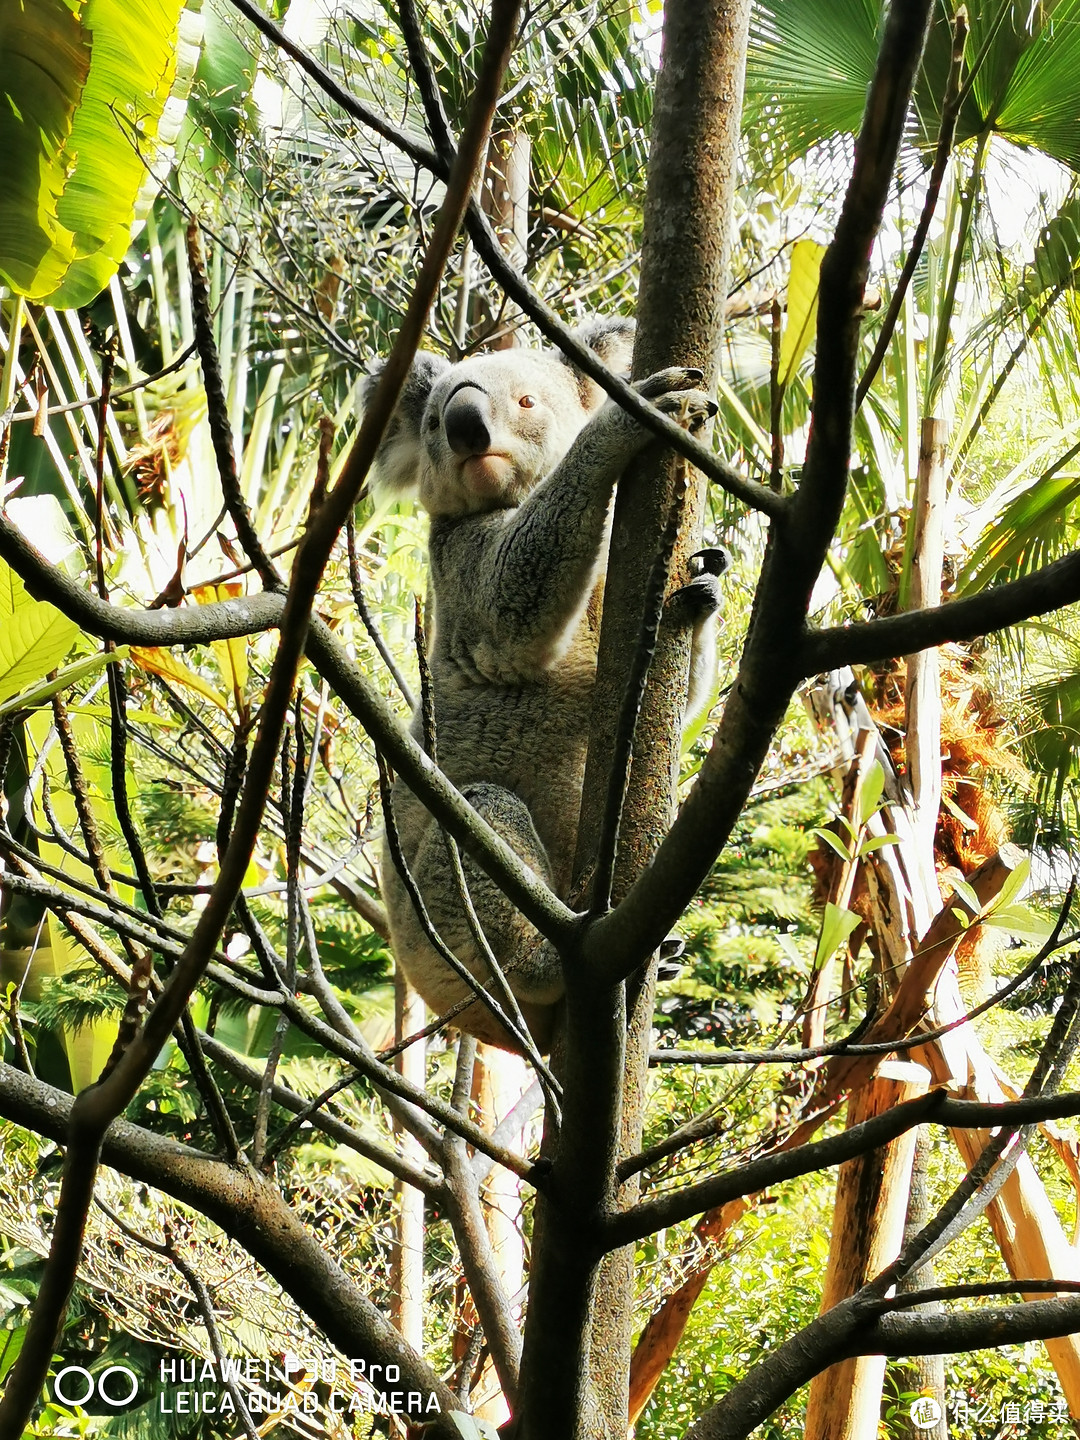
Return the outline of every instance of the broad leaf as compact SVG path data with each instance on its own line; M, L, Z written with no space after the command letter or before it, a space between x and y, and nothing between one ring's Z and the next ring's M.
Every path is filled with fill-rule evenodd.
M874 760L868 769L860 791L859 804L859 817L861 825L865 826L877 809L883 793L885 778L883 767L879 761Z
M58 670L53 677L15 695L0 704L0 715L17 710L29 710L43 705L55 695L104 668L106 665L127 657L127 646L108 652L100 651L76 661ZM101 707L101 713L106 715L110 713L105 707Z
M195 671L186 666L167 649L156 647L134 647L130 649L130 657L140 668L199 694L225 712L229 714L229 704L226 698Z
M875 0L761 0L755 8L747 70L745 122L750 133L762 132L772 148L774 162L786 162L837 136L855 134L861 125L867 87L873 74L885 6ZM1036 148L1074 168L1080 168L1080 0L1048 0L1041 5L1008 4L1003 24L997 25L1002 0L973 0L967 6L971 28L966 49L967 65L983 57L960 111L956 132L957 144L989 131L1015 143ZM951 51L951 7L936 6L915 94L911 138L924 153L937 142Z
M1030 941L1041 941L1052 933L1053 925L1046 917L1039 915L1026 905L1011 905L995 911L983 919L982 924L1005 931L1018 939Z
M21 579L6 563L0 560L0 702L9 699L60 665L70 650L79 632L78 627L51 604L33 599L26 590Z
M957 581L957 594L969 594L991 585L1018 578L1053 561L1074 546L1076 527L1072 512L1080 497L1080 476L1073 474L1047 474L1037 480L1008 504L1002 514L991 522L969 557Z
M0 0L0 69L3 75L0 121L0 281L34 301L72 308L89 302L108 284L128 248L133 224L143 216L170 157L198 54L201 1L161 0ZM147 167L157 167L157 181Z
M826 248L812 240L803 239L796 242L792 248L787 297L787 313L779 351L779 383L784 389L789 384L814 335L816 327L820 270Z
M825 905L814 961L815 968L819 968L831 958L861 922L860 917L853 912L829 902Z

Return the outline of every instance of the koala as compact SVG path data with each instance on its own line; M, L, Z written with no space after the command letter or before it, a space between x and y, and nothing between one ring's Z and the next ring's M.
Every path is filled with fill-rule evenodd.
M589 729L611 506L619 475L649 440L648 433L557 351L512 349L452 363L431 353L418 353L375 461L373 483L384 491L416 491L430 518L429 551L435 625L429 646L438 762L451 781L536 874L564 898L570 884ZM565 992L560 959L553 948L464 854L464 872L475 911L541 1052L549 1048L554 1007ZM473 938L442 830L400 779L392 797L404 857L438 934L481 984L489 981L488 967ZM468 995L465 985L431 946L385 846L382 885L397 962L433 1011L443 1013ZM718 606L722 552L702 552L704 572L670 599L669 614L695 628L694 689L710 690L709 652ZM701 372L675 368L655 374L636 387L652 402L694 430L717 410L713 400L691 387ZM613 370L629 371L633 322L619 318L596 319L576 332ZM521 1048L480 1001L457 1016L453 1024L490 1044L513 1050ZM411 730L422 741L420 715Z

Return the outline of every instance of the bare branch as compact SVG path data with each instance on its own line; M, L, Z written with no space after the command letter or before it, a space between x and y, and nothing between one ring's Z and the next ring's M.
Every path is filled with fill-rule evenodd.
M236 902L259 831L275 759L322 574L338 534L355 500L399 395L462 218L486 141L519 16L519 0L493 0L488 38L463 140L406 315L340 478L312 519L297 554L281 620L279 645L272 668L235 824L215 886L189 940L141 1032L134 1037L109 1074L75 1098L71 1111L68 1148L51 1250L23 1345L0 1399L0 1435L22 1433L44 1381L77 1267L102 1139L108 1126L134 1096L186 1006Z
M435 1196L441 1189L442 1181L437 1175L417 1168L386 1145L334 1117L319 1112L334 1091L363 1077L355 1070L310 1102L278 1082L273 1085L271 1094L275 1103L294 1113L296 1120L290 1123L267 1152L267 1164L273 1151L279 1153L287 1142L286 1133L295 1124L301 1126L307 1123L388 1171L397 1178L428 1195ZM257 1093L261 1080L260 1072L227 1047L203 1033L201 1039L206 1054L247 1088Z
M668 577L681 525L688 480L684 473L680 478L660 547L654 561L646 592L640 630L620 709L599 837L590 914L605 914L610 908L620 827L638 721L642 706L651 663L656 651Z
M808 632L799 650L798 665L801 679L847 664L867 664L949 643L968 641L1080 601L1080 552L1074 552L1023 577L941 605L851 625Z
M522 1344L521 1335L514 1319L481 1208L479 1183L463 1142L458 1136L447 1136L441 1151L446 1178L444 1201L459 1250L469 1287L504 1395L513 1410L518 1387ZM460 1041L454 1100L463 1108L467 1105L476 1052L476 1041L464 1035Z
M354 602L368 635L391 675L410 711L416 709L416 703L409 684L389 649L367 602L356 546L356 534L354 513L350 511L346 525L346 532L350 582Z
M432 1430L442 1440L460 1440L460 1433L447 1414L460 1403L305 1227L273 1187L260 1176L118 1119L109 1126L102 1143L101 1160L126 1175L155 1187L204 1214L247 1250L344 1353L400 1366L401 1384L437 1397L441 1412ZM0 1116L63 1144L75 1099L0 1062Z
M240 486L236 468L232 433L217 347L213 332L209 288L200 242L198 222L192 217L187 227L187 248L195 342L199 353L207 404L207 419L217 463L219 482L225 507L232 521L241 545L266 590L279 591L285 589L282 577L265 551Z
M605 1247L630 1243L660 1229L791 1178L836 1165L881 1146L918 1124L931 1123L953 1129L983 1129L1027 1125L1080 1114L1080 1092L1030 1097L1000 1105L950 1099L940 1088L892 1108L888 1113L830 1137L743 1164L691 1186L641 1202L638 1206L610 1217L604 1227Z

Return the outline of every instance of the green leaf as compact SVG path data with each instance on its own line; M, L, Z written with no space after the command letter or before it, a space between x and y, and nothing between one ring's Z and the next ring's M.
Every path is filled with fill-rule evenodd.
M815 968L819 968L828 961L861 922L860 916L851 911L828 902L825 907L814 960Z
M953 885L953 890L958 897L963 900L973 914L979 915L983 908L982 904L973 888L965 880L957 879Z
M874 70L884 6L875 0L760 0L755 6L747 68L744 127L775 165L786 163L836 136L856 133L862 121L866 90ZM1080 104L1076 103L1080 61L1080 0L1060 0L1044 5L969 4L968 62L981 55L981 63L961 108L956 134L957 145L987 131L1025 147L1032 146L1074 168L1080 168ZM916 144L926 152L936 143L950 59L952 7L935 6L912 109ZM995 23L1004 7L1004 24Z
M1073 514L1080 496L1080 477L1074 474L1046 473L1016 496L999 515L993 516L978 543L967 558L957 582L957 594L965 595L981 591L990 585L1018 578L1057 559L1074 546L1076 529Z
M850 851L834 833L828 830L820 828L814 828L809 832L830 848L845 862L852 858Z
M899 835L891 833L882 836L872 837L860 847L859 853L860 857L871 853L884 847L901 843Z
M69 652L79 632L78 627L58 610L46 602L34 600L28 593L18 575L4 562L0 560L0 704L58 666Z
M1047 918L1038 914L1026 905L1012 905L994 911L982 920L983 925L1003 930L1019 939L1038 941L1044 940L1052 931L1053 925Z
M143 217L168 162L199 52L201 0L191 0L187 14L182 0L0 0L0 51L3 55L4 99L0 109L0 281L34 301L70 308L90 302L110 281L128 248L133 224Z
M126 658L128 653L128 646L122 646L110 652L99 651L59 669L53 678L42 682L0 703L0 715L17 710L34 709L44 704L54 695L104 668L108 664ZM102 707L102 713L106 715L112 713Z
M0 1380L3 1380L17 1359L26 1338L27 1326L21 1326L13 1329L0 1332Z
M1003 909L1008 908L1019 895L1027 881L1030 874L1031 866L1030 858L1025 856L1016 867L1007 877L999 893L989 908L989 913L998 913Z
M875 760L868 769L860 791L859 818L861 826L865 826L878 808L884 789L885 775L881 763Z
M1061 0L1056 4L1034 7L1018 7L1032 18L1030 41L1016 59L1006 86L998 87L995 94L1003 96L996 106L995 130L1017 144L1034 146L1072 168L1080 168L1080 107L1077 102L1077 86L1080 73L1080 0Z
M779 358L779 383L785 390L796 372L801 359L814 336L817 318L820 269L826 248L812 240L804 239L796 242L791 250L791 263L788 286L786 319L780 345Z

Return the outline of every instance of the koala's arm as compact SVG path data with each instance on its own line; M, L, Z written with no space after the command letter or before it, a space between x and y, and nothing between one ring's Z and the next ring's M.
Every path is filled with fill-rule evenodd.
M489 514L449 526L433 543L440 628L449 622L454 650L468 649L479 671L490 679L516 679L539 673L559 658L588 602L605 552L610 504L619 476L649 440L649 434L620 407L609 400L586 424L554 471L515 509ZM686 417L688 426L699 426L716 408L702 393L684 389L698 373L675 368L649 378L638 388L660 408Z

